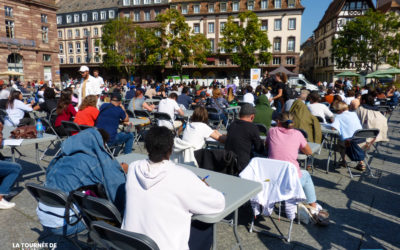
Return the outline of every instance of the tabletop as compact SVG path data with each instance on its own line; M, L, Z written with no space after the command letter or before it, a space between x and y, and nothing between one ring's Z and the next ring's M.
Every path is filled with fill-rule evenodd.
M129 123L130 121L133 125L133 126L145 124L150 123L150 120L147 118L129 118Z
M27 139L23 139L23 140L20 146L28 145L45 142L51 141L57 139L56 135L55 135L44 133L42 138ZM10 138L11 132L12 131L16 128L14 127L4 126L3 131L3 133L4 139L13 139L11 138Z
M327 124L322 124L321 122L321 132L324 134L339 135L339 131L334 129L333 128L331 125Z
M225 209L221 213L206 215L194 215L193 219L208 223L217 223L253 197L263 189L260 183L244 179L234 176L224 174L208 170L181 164L178 164L190 170L197 175L202 177L209 176L207 179L207 184L223 193L225 197ZM147 159L147 155L134 153L131 154L119 156L116 159L120 162L130 163L137 160Z

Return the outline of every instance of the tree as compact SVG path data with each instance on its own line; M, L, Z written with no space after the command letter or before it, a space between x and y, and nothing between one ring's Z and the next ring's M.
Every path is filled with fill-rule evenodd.
M206 60L210 47L210 43L203 34L191 34L191 29L187 23L184 16L174 9L168 9L165 13L158 15L156 20L160 22L160 26L159 29L163 43L162 46L162 57L161 61L164 65L169 62L171 63L174 71L177 72L182 80L183 68L184 64L194 63L196 66L201 67Z
M161 52L161 38L156 36L155 30L151 28L146 28L146 29L134 24L130 19L126 18L118 19L111 20L103 26L102 43L102 47L105 54L103 57L103 65L107 67L117 67L121 72L122 70L130 76L134 73L136 69L146 65L156 65Z
M357 17L344 25L342 30L338 32L338 37L333 42L332 54L339 68L348 68L351 63L355 63L357 71L364 70L377 70L379 65L386 63L396 66L399 56L398 51L400 48L400 17L396 15L392 12L385 14L378 11L368 10L364 16Z
M267 48L271 47L266 31L261 30L261 26L257 16L254 12L250 11L239 14L240 24L235 23L234 18L230 15L223 31L220 46L224 48L227 53L231 53L232 61L239 66L243 74L259 64L260 62L269 63L272 57L270 52L267 52Z

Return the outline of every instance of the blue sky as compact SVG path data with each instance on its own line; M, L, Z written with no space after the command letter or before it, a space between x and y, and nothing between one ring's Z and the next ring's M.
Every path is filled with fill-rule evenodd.
M302 5L305 7L305 10L302 17L302 22L301 43L302 43L307 40L307 38L311 36L312 35L314 30L318 25L318 24L332 0L301 0ZM376 6L376 0L373 0L373 1Z

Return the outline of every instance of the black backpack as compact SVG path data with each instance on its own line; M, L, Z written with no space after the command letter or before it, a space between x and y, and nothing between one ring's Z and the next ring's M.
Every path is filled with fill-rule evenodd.
M295 95L295 94L294 90L290 87L289 86L288 84L285 84L285 87L283 91L283 96L285 100L294 99Z

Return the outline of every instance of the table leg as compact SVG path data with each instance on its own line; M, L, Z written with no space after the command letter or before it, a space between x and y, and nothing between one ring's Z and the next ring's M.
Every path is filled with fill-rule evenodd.
M236 249L237 246L239 246L239 249L243 249L241 244L241 240L240 239L237 231L238 217L238 209L236 209L234 213L234 218L233 229L236 240L237 241L233 249Z
M15 147L11 147L12 161L15 163L16 162L15 157Z
M213 225L213 240L212 249L215 250L217 249L217 231L216 233L217 229L216 224L215 222Z
M329 150L326 169L326 174L330 173L329 172L329 166L332 153L333 141L333 136L330 136L329 145Z

